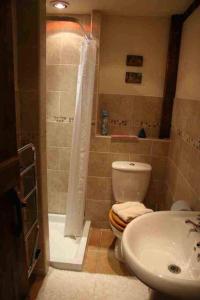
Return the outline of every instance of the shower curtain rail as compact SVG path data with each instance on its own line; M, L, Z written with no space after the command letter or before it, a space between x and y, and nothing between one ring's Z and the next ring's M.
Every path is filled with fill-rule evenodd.
M89 37L91 36L87 34L83 26L78 18L69 16L47 16L47 20L52 21L64 21L76 23L79 25L83 33L85 38L87 39L85 40L90 40L93 38Z

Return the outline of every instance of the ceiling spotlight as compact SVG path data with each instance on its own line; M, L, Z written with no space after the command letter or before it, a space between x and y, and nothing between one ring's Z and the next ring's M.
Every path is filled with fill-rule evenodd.
M64 1L51 1L52 6L58 9L64 9L68 7L69 3L70 2Z

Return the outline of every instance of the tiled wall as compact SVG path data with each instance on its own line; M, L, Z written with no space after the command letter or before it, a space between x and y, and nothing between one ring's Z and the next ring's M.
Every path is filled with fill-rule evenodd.
M171 136L171 143L169 152L169 156L167 172L167 203L169 208L171 202L178 200L185 200L190 204L192 208L200 210L200 139L199 127L200 113L200 100L176 99L173 115L173 124Z
M141 96L129 95L105 94L100 94L99 97L98 123L98 134L101 130L101 111L106 109L109 113L109 135L114 134L131 134L138 135L139 129L144 128L146 133L148 137L158 137L159 133L161 113L162 107L162 98L158 97Z
M200 25L199 21L200 15L200 8L198 8L184 23L182 40L179 67L177 86L176 96L173 113L173 117L171 139L171 144L169 152L169 160L167 174L167 202L169 207L171 202L181 199L187 201L191 205L193 209L200 210L200 129L199 123L200 119L200 71L199 55L200 47L200 42L199 38L200 32Z
M56 213L61 213L65 214L66 210L66 205L68 186L69 163L70 159L72 132L76 97L77 79L78 67L80 60L80 47L84 37L79 25L71 22L53 21L48 21L47 24L47 106L47 141L48 195L49 212ZM81 17L81 21L87 31L90 23L90 16Z
M108 221L108 212L113 202L113 197L111 179L112 170L111 166L113 161L120 160L137 161L150 163L153 169L152 173L150 186L145 201L146 205L155 209L163 209L165 206L165 179L169 141L165 140L141 139L136 143L112 141L110 137L95 136L91 140L91 144L88 177L88 181L86 207L86 218L92 221L93 226L105 228L109 226Z

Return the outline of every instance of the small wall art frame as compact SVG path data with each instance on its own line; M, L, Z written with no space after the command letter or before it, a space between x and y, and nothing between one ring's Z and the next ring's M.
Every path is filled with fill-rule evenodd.
M137 55L127 55L126 60L126 65L129 66L135 66L139 67L143 66L143 56Z
M127 83L137 84L141 84L142 82L142 73L134 72L126 72L125 81Z

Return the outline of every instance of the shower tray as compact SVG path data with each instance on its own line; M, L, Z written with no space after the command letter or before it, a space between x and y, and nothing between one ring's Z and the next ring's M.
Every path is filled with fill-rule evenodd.
M77 238L69 237L65 237L64 234L65 219L66 217L65 215L57 214L48 214L49 222L49 231L50 253L50 265L55 268L69 270L81 271L84 259L85 250L86 250L87 243L89 232L91 222L86 220L84 224L82 236Z

